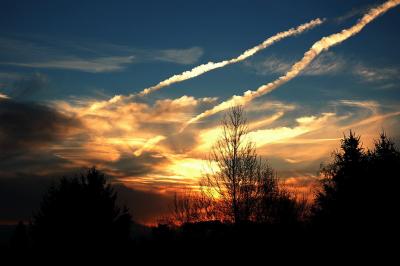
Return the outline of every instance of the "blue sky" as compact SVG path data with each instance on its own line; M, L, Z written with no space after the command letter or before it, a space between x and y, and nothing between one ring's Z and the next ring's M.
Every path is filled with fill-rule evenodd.
M3 1L0 26L2 34L0 57L1 61L0 72L27 76L37 73L46 75L48 90L35 98L44 99L54 99L80 95L90 96L99 91L106 94L124 94L134 92L151 85L173 74L181 72L197 64L229 58L258 43L267 37L315 18L328 18L325 24L302 35L287 39L260 53L249 61L262 60L272 55L279 59L290 62L299 58L320 37L337 31L355 22L365 9L380 2L374 1L281 1L277 2L271 1L205 1L199 2L189 1L124 1L113 4L107 1L83 1L79 4L72 4L68 1ZM392 10L371 24L364 32L331 49L332 52L348 60L374 68L395 67L400 58L396 48L400 43L397 26L399 22L398 10ZM172 87L167 94L175 96L186 94L197 96L226 96L256 87L271 79L272 75L257 75L242 62ZM95 60L104 57L121 57L114 62L115 68L97 70L92 67L77 69L47 67L16 67L6 63L31 63L66 60L73 64L78 60ZM363 88L375 88L382 84L355 84L352 76L339 73L341 82L336 85L325 79L307 78L307 83L317 87L323 86L338 90L342 87ZM157 59L155 54L169 50L180 52L191 58L186 60L177 58ZM378 96L391 99L399 94L387 89ZM295 86L301 86L302 80L295 84L286 84L284 91L288 92ZM358 97L367 98L372 92L359 93ZM2 74L2 84L10 84L10 80L4 80L7 74ZM3 86L3 92L9 86ZM110 63L101 61L97 64ZM276 92L278 97L283 92Z
M257 88L282 76L320 39L354 25L371 8L381 5L384 1L81 1L3 1L0 13L0 117L0 149L0 176L24 178L31 173L43 177L76 170L81 167L97 165L127 187L153 193L164 194L184 185L196 186L206 155L215 136L221 113L208 117L180 132L180 128L192 117L236 95ZM259 154L268 159L281 177L300 187L317 178L320 163L328 160L332 150L338 147L343 132L353 129L363 136L364 147L371 147L374 138L383 129L396 140L400 138L400 84L400 34L400 7L394 7L365 26L361 32L321 53L300 75L246 106L249 122L258 126L250 133L258 143ZM109 102L116 95L125 96L136 93L174 75L210 61L214 62L237 57L247 49L259 44L267 38L317 18L325 19L323 23L300 34L286 38L242 61L166 87L141 99L124 98L119 102Z

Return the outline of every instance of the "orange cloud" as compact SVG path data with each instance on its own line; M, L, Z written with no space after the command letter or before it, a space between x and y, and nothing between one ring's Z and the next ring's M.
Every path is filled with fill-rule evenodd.
M186 122L188 117L199 109L214 102L214 98L196 98L189 96L183 96L175 99L156 100L153 104L121 101L113 105L101 105L102 101L89 100L75 103L59 102L54 103L61 112L79 117L87 137L80 140L72 138L67 147L60 144L52 150L59 156L70 161L72 165L87 166L95 163L128 185L142 190L149 190L166 193L185 187L198 188L199 178L209 169L206 158L213 144L220 135L222 129L213 122L200 124L183 133L179 133L179 128ZM258 154L267 158L282 178L315 176L321 162L328 160L331 152L338 147L343 132L351 128L363 136L375 136L383 126L390 132L400 112L396 106L384 112L380 104L374 101L341 100L327 105L324 112L311 115L297 115L303 107L297 104L274 101L249 106L246 110L249 124L249 138L257 144ZM372 140L365 144L368 148L372 144Z

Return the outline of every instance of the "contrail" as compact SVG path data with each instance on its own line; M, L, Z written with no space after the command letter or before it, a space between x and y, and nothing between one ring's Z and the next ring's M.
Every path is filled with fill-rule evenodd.
M181 82L201 75L212 70L223 67L227 65L236 63L244 60L252 56L258 52L272 45L272 44L285 38L294 35L299 34L320 24L324 21L318 18L307 23L301 25L296 28L292 28L286 31L281 32L267 39L262 43L247 50L237 57L228 60L224 60L219 62L210 62L195 67L190 70L184 72L180 74L174 75L160 82L156 85L144 89L136 95L140 96L144 96L148 94L175 83Z
M294 64L286 74L271 82L260 87L254 91L248 90L241 96L234 95L232 98L198 115L187 122L181 131L190 124L198 121L199 120L227 109L232 106L241 105L245 105L254 99L272 91L294 78L302 71L322 52L329 49L330 47L338 44L358 33L370 22L390 9L400 4L400 0L390 0L377 7L373 8L367 13L352 27L342 30L341 32L324 37L315 43L313 45L304 55L302 59Z
M93 110L102 108L110 104L114 104L124 100L128 100L132 99L136 97L142 97L175 83L178 83L201 75L212 70L224 67L224 66L242 61L252 56L258 52L270 46L276 42L290 36L299 34L305 31L323 23L324 19L317 18L301 25L296 28L292 28L286 31L281 32L267 39L262 43L247 50L235 58L218 62L210 62L195 67L190 70L182 72L184 73L174 75L164 80L153 86L144 89L140 92L133 94L125 96L120 95L116 95L107 101L102 101L104 102L94 104L91 108Z

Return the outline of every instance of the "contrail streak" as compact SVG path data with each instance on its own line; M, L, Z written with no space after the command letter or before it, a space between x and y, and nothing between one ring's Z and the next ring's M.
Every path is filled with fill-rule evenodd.
M142 97L175 83L178 83L201 75L207 72L232 64L242 61L252 56L258 52L270 46L276 42L290 36L299 34L305 31L323 23L324 21L323 19L317 18L301 25L296 28L292 28L286 31L281 32L267 39L262 43L247 50L235 58L218 62L210 62L195 67L190 70L184 72L180 74L174 75L164 80L153 86L144 89L140 92L133 94L125 96L120 95L116 95L107 101L102 101L104 102L94 104L91 108L93 110L102 108L110 104L114 104L124 100L128 100L132 99L136 97Z
M320 24L324 21L318 18L307 23L301 25L296 28L292 28L286 31L281 32L267 39L260 44L247 50L237 57L235 58L218 62L210 62L197 66L192 69L179 74L173 76L160 82L157 85L144 89L136 95L140 96L144 96L148 94L175 83L181 82L201 75L212 70L223 67L227 65L236 63L244 60L252 56L258 52L272 45L272 44L285 38L294 35L299 34Z
M302 59L294 64L286 74L271 82L260 87L254 91L249 90L240 96L235 95L230 99L217 105L214 107L200 114L188 121L181 131L188 125L206 117L210 116L219 112L227 109L232 106L240 105L244 105L250 102L254 99L272 91L294 78L302 71L322 52L329 49L330 47L338 44L358 33L370 22L390 9L400 4L400 0L390 0L377 7L370 9L356 24L349 28L342 30L341 32L324 37L315 43L313 45L304 55Z

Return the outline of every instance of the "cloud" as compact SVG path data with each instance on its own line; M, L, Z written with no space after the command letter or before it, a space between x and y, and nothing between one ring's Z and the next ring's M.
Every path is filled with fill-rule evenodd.
M148 151L144 151L139 155L137 156L133 154L125 153L121 151L121 156L117 160L113 161L105 161L99 162L102 169L114 177L118 179L119 178L125 179L129 178L133 179L158 173L157 169L161 168L168 163L168 158L164 156L158 152L149 149Z
M23 154L28 151L40 148L62 140L71 133L80 127L80 122L74 117L63 114L47 106L31 103L24 103L11 100L0 100L0 150L2 151L0 157L3 161L14 155Z
M250 68L256 72L256 74L260 75L281 74L286 72L290 69L291 63L289 60L281 59L274 55L268 57L261 61L255 62L247 62L243 65Z
M0 64L5 65L31 68L62 69L87 72L92 73L99 73L121 71L125 69L131 64L143 62L149 62L160 61L186 65L196 63L203 54L203 49L199 47L194 47L183 49L156 49L146 50L120 45L81 42L83 43L75 43L65 42L63 44L45 41L46 45L42 45L43 42L33 41L26 41L4 38L0 38ZM81 54L85 54L84 58Z
M343 70L347 65L346 60L341 56L337 55L332 52L326 52L315 59L300 75L306 76L329 75L335 74ZM275 56L271 56L266 58L260 62L250 62L244 65L246 66L254 70L255 70L256 74L260 75L283 74L289 71L294 62L287 59L282 59Z
M204 53L203 49L200 47L191 47L193 48L183 49L170 49L155 51L153 55L154 59L155 60L156 60L175 63L179 64L188 65L196 63L199 59Z
M313 76L324 75L332 75L344 70L347 64L345 59L341 56L334 54L336 53L330 52L329 51L319 56L308 66L307 67L301 75Z
M109 101L86 100L77 103L60 101L53 104L63 113L72 114L79 119L84 129L90 133L90 140L85 140L75 149L60 149L57 153L61 158L77 161L83 165L94 160L100 164L105 165L116 162L127 156L135 157L139 160L150 151L155 156L162 154L174 154L196 144L196 139L192 136L193 132L181 134L178 133L180 125L190 117L198 108L209 107L216 100L212 98L196 98L189 96L183 96L179 98L158 100L153 103L139 102L121 102L111 105L103 104Z
M400 75L400 69L397 67L386 67L372 66L369 64L360 60L352 58L346 58L342 55L329 51L320 55L298 75L305 76L336 75L352 75L359 78L362 82L373 83L385 83L385 84L379 87L388 88L395 87L395 83L387 83L388 82L393 82L399 79ZM280 58L274 55L272 55L260 61L247 62L245 66L254 71L257 75L261 75L265 76L275 74L281 75L289 71L294 62L291 60L284 58Z
M399 107L395 105L391 106L383 105L375 101L369 100L362 101L348 100L339 100L328 104L324 109L325 113L321 113L317 115L298 117L294 115L302 108L307 108L304 106L298 106L299 109L292 113L292 119L297 122L290 126L277 124L264 129L253 131L253 140L257 142L258 153L266 158L277 172L280 179L289 180L289 185L299 192L309 194L313 188L315 193L315 188L312 184L318 179L318 173L321 163L326 163L330 161L329 155L334 151L340 148L340 139L351 129L362 136L362 144L364 148L373 148L374 143L373 140L377 138L379 134L383 129L392 137L398 137L397 132L400 126L399 121L400 111Z
M8 72L0 72L0 80L1 82L6 81L19 79L22 76L18 73Z
M114 177L113 181L120 187L123 199L132 209L135 219L144 222L154 222L155 217L163 215L170 198L171 193L185 187L199 189L198 180L208 168L207 157L211 146L219 135L220 129L216 122L194 125L183 133L179 133L179 129L194 112L212 105L216 99L184 96L178 98L157 100L153 102L122 101L112 105L106 105L100 108L91 108L101 105L102 101L91 99L67 102L53 102L51 107L5 100L0 101L9 103L5 106L0 105L1 132L6 132L6 137L0 141L2 151L6 150L7 157L0 160L0 178L28 176L33 173L33 177L58 177L80 168L94 165ZM258 154L266 158L277 171L280 179L301 177L314 178L321 162L327 160L331 151L338 147L342 133L350 128L355 129L357 133L373 138L384 127L390 135L398 125L395 112L399 113L398 105L384 106L376 101L369 100L359 101L344 99L326 104L322 109L310 114L308 107L297 103L275 101L254 103L246 108L250 132L250 138L257 143ZM23 188L17 190L14 186L15 197L23 197ZM14 114L3 120L3 112ZM1 217L10 219L15 216L6 214L9 210ZM150 204L147 212L142 204ZM367 147L373 142L364 142ZM8 145L5 140L16 145ZM299 190L304 188L298 183Z
M111 72L118 71L124 69L126 64L129 64L133 62L135 57L133 56L112 56L108 57L102 57L98 58L86 59L75 57L65 57L53 60L42 62L20 63L15 62L7 63L1 63L3 64L23 67L36 68L49 68L62 69L75 70L93 73L107 72Z
M371 101L366 101L348 100L340 100L335 103L332 104L334 104L350 106L354 107L363 108L368 110L372 112L370 113L376 114L381 106L375 101L369 100Z
M337 17L333 19L333 21L339 24L345 22L345 21L358 16L362 15L367 12L371 9L377 6L377 4L370 4L368 5L367 5L359 7L355 7L353 8L348 12L343 15Z
M125 110L125 116L131 110L130 116L134 117L142 112L147 113L149 106L138 104L133 104L121 109L100 114L88 114L78 118L78 114L59 107L55 104L51 107L34 103L18 102L11 100L0 100L0 165L0 201L0 220L14 222L18 220L31 218L32 211L37 210L42 195L51 183L62 176L75 172L80 168L95 165L115 177L116 188L120 195L119 200L124 203L133 210L133 216L137 221L144 222L154 221L155 217L164 215L170 202L170 196L160 192L168 177L158 179L163 181L158 182L154 179L153 185L146 186L147 191L141 191L119 184L119 179L130 179L137 180L136 187L142 187L138 184L144 177L163 173L163 169L169 161L160 151L149 146L143 147L140 156L135 156L130 148L131 144L137 143L137 148L146 143L146 139L136 135L136 128L147 127L142 124L146 118L136 120L140 124L128 129L126 125L116 128L117 134L106 127L97 128L92 124L94 115L99 120L112 120L120 110ZM157 103L156 111L152 112L156 116L162 116L161 112L174 112L173 106L180 106L180 111L175 113L184 112L200 101L190 97L168 101L163 101L171 108L162 108L162 102ZM128 135L132 139L124 139ZM147 129L147 135L152 132ZM126 135L120 134L124 130Z
M201 173L198 166L202 159L185 155L197 146L198 139L196 130L179 133L180 126L200 108L208 108L215 102L215 98L197 98L190 96L183 96L178 98L157 100L152 103L145 102L121 101L111 105L104 105L102 101L90 100L75 102L54 102L54 106L62 113L72 114L80 120L82 127L88 138L81 140L70 137L67 143L62 143L51 150L61 159L68 161L76 167L94 164L117 178L122 182L143 190L171 192L179 187L190 186L197 186L197 181Z
M370 82L376 82L389 81L398 80L400 76L400 69L395 67L370 67L366 66L363 64L359 64L357 65L356 65L353 71L355 75L357 75L363 80L361 81Z
M158 143L163 140L165 139L165 137L161 135L157 135L157 136L151 138L146 141L143 146L136 150L134 153L135 156L139 156L144 152L142 151L150 150Z
M227 109L232 106L249 104L247 103L278 88L287 82L298 76L308 66L316 59L318 55L327 50L332 46L336 45L359 33L366 25L390 9L395 7L400 4L400 0L390 0L377 7L372 9L359 20L356 24L349 28L345 29L338 33L332 34L326 37L324 37L312 45L312 46L304 55L302 59L294 64L284 75L273 81L260 87L254 91L248 90L241 96L237 96L235 95L230 99L221 103L189 120L188 123L180 130L184 130L188 125Z
M246 107L246 111L249 112L261 112L265 113L265 111L272 111L276 112L283 111L290 111L296 109L296 104L285 102L275 100L272 100L268 101L260 101L253 105L250 105Z

